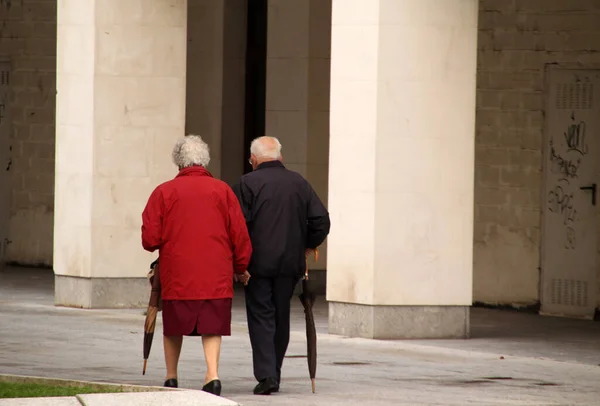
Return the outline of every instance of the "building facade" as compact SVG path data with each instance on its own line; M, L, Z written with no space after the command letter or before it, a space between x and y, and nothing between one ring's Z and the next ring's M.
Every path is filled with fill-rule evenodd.
M0 5L0 258L3 263L53 267L56 277L56 304L80 307L143 305L147 297L146 267L154 257L140 249L140 214L152 188L176 174L169 155L174 141L187 132L201 135L211 145L211 173L232 184L245 171L249 140L265 133L281 139L286 165L308 177L332 214L332 233L316 270L326 270L331 332L368 337L463 337L468 335L468 307L474 302L540 307L542 313L592 318L600 301L598 213L595 197L598 174L595 137L600 96L600 1L596 0L255 0L1 0Z

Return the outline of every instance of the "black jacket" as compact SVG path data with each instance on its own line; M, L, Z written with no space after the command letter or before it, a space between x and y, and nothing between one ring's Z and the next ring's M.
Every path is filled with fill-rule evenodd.
M251 275L258 277L299 276L305 271L305 249L318 247L325 239L329 232L330 226L329 214L309 183L300 174L286 169L280 161L262 163L255 171L242 176L240 183L233 188L240 202L247 224L252 243L253 253L248 269Z

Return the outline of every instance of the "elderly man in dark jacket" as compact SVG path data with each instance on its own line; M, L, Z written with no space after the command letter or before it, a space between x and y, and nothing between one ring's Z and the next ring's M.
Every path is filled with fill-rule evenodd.
M282 162L281 145L277 139L272 137L259 137L252 142L250 162L254 171L243 176L235 189L245 216L253 247L253 253L248 269L252 277L246 287L246 301L248 325L253 354L254 375L259 382L254 390L254 394L267 395L279 390L282 363L289 343L290 325L290 302L296 285L303 274L306 266L305 257L307 250L312 250L322 244L329 232L330 224L329 214L309 183L300 174L286 169Z

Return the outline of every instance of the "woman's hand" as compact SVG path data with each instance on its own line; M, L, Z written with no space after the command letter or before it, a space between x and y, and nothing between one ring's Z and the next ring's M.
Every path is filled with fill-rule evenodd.
M251 277L247 270L242 274L234 274L234 280L235 282L239 282L244 284L244 286L247 286L250 278Z

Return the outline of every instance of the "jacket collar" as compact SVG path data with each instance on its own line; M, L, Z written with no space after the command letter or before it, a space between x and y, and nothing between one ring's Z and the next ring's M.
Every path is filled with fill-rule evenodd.
M274 161L269 161L261 163L256 169L257 170L262 169L275 167L278 168L285 168L284 164L281 161L277 160L272 160Z
M180 170L176 177L187 176L205 176L212 177L211 173L201 166L191 166Z

